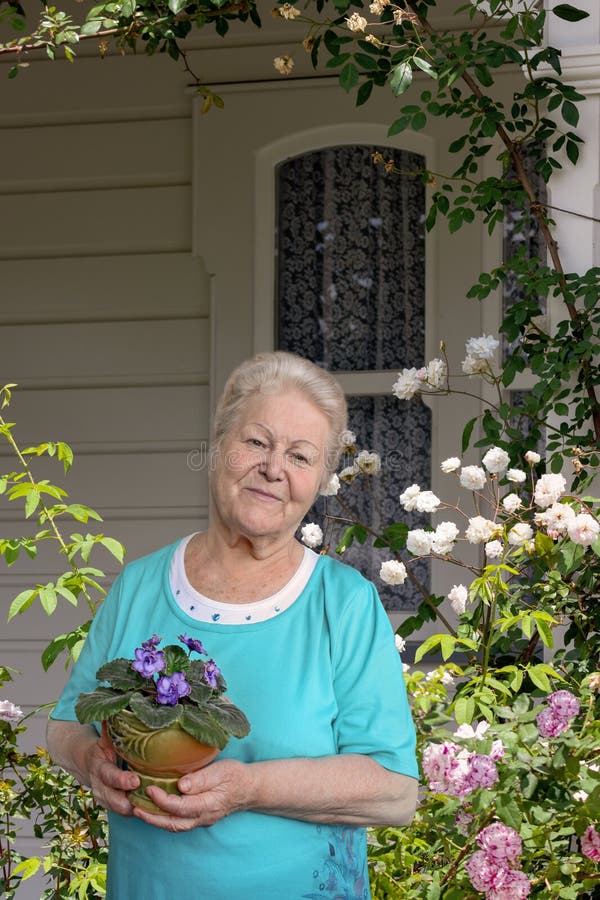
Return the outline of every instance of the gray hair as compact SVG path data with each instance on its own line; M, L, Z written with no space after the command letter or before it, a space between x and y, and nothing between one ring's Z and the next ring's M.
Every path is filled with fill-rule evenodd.
M330 424L328 443L326 450L325 469L328 476L336 470L341 450L340 436L347 428L347 404L342 388L331 374L309 361L297 355L281 351L265 353L260 353L240 364L229 376L217 405L213 421L212 446L213 452L218 449L224 437L234 425L244 406L253 396L260 393L270 395L277 394L292 389L300 391L326 416Z

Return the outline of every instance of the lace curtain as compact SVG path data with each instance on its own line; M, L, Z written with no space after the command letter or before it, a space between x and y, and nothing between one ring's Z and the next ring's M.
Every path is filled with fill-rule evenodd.
M424 159L417 154L386 147L352 145L322 149L285 161L277 169L277 341L279 348L295 352L334 372L391 370L389 396L349 396L350 426L357 435L359 446L382 454L382 475L372 478L373 495L356 483L344 489L344 496L374 528L403 514L397 496L409 483L429 484L431 435L430 412L420 400L402 403L390 395L396 369L423 365L425 324L425 190L417 173L424 168ZM390 610L412 609L419 598L411 584L391 588L378 581L380 561L390 557L383 551L355 544L347 552L347 559L378 584L383 601ZM382 165L373 165L372 154L378 150L404 174L387 176ZM428 585L429 567L423 562L417 575ZM320 500L308 520L324 512L325 500ZM326 506L333 515L341 512L334 498ZM333 539L334 546L344 530L340 525ZM415 518L411 524L426 524L426 520Z

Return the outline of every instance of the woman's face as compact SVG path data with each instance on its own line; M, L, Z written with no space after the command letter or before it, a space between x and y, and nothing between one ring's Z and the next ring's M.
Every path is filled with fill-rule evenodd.
M317 495L323 477L329 424L325 415L300 391L291 390L273 395L256 394L246 405L240 416L226 435L215 458L216 464L211 483L211 493L216 514L227 527L249 537L292 535Z

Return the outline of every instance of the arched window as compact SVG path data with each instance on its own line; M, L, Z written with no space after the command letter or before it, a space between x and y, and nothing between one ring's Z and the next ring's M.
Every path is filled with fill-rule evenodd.
M426 164L421 153L385 146L342 144L308 151L284 160L276 166L276 305L276 346L303 355L337 375L347 391L351 425L361 448L379 451L382 456L382 474L372 479L373 493L352 486L345 493L362 518L376 529L402 515L397 496L411 483L429 484L431 475L431 414L420 398L407 403L396 400L390 392L397 373L403 367L420 367L425 357L426 295L425 185L420 175ZM376 582L381 559L389 558L389 553L354 544L347 557ZM412 609L420 597L407 583L401 592L378 585L389 610ZM402 174L387 174L384 164L374 165L373 154L377 151ZM413 570L426 585L430 576L427 562ZM411 525L425 524L415 515ZM335 511L335 501L329 501L330 511Z

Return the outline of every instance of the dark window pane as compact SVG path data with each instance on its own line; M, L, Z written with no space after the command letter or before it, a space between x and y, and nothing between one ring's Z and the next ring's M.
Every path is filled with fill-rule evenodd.
M277 171L278 223L277 247L278 347L299 353L332 371L382 370L422 365L424 344L425 240L424 233L425 189L420 177L386 175L383 166L374 166L371 156L377 150L404 172L418 172L424 168L424 157L398 149L363 146L344 146L315 151L284 162Z

